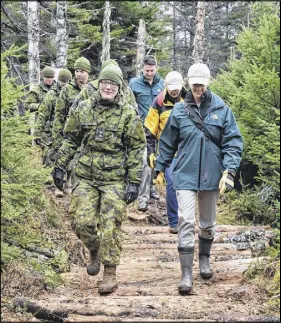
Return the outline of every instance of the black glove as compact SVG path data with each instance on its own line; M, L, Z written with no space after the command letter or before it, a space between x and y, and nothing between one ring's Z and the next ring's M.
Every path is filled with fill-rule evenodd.
M55 185L58 189L62 191L63 187L63 183L64 171L62 169L55 167L52 172L51 174L54 180Z
M35 138L34 141L35 144L41 146L41 139L39 138Z
M139 193L138 191L139 185L131 183L130 182L127 186L125 194L125 198L124 198L127 204L127 205L133 202L137 199Z

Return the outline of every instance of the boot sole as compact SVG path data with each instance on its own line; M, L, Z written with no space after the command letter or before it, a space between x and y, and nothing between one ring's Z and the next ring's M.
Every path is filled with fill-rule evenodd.
M91 267L87 266L87 274L91 276L95 276L96 275L100 272L100 268L96 269L92 269Z
M183 289L178 288L179 294L182 295L187 295L191 294L192 290L192 286L191 288L181 288Z
M117 288L117 286L116 286L110 290L106 290L101 288L100 287L98 291L100 295L104 295L113 293Z
M200 276L204 279L208 279L212 278L213 274L214 273L200 273Z

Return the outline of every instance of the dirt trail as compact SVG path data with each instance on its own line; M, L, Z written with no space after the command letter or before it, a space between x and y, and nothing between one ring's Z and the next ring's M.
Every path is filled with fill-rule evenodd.
M276 321L260 314L264 300L258 286L242 282L242 275L253 260L251 248L237 248L237 243L225 242L227 237L241 231L252 229L248 227L225 225L219 225L212 249L211 261L214 272L213 278L209 280L204 280L199 276L198 253L198 245L196 244L194 263L194 283L193 294L188 296L179 296L177 287L181 274L177 250L177 235L170 234L167 226L157 226L147 220L137 221L128 220L122 225L124 239L121 263L117 270L118 289L114 293L107 296L99 296L98 291L98 286L102 279L103 270L96 276L88 276L85 267L77 265L71 265L71 271L61 274L65 284L52 291L45 292L37 298L35 303L50 310L62 310L68 313L65 322L101 322L106 321L115 322L167 322L210 321L217 322L238 321ZM67 206L68 196L57 201L62 206ZM141 213L130 212L131 218L141 218ZM147 213L154 214L153 209L159 202L154 202ZM163 213L163 205L159 205L158 214ZM68 217L65 226L69 227Z

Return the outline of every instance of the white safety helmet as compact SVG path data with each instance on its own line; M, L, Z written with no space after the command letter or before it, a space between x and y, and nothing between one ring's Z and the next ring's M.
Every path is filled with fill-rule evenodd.
M190 86L194 84L197 84L208 85L211 78L210 71L207 65L206 65L202 63L196 63L189 67L187 76L188 82Z
M172 71L168 73L165 78L165 85L167 88L167 89L171 91L176 90L182 90L183 84L184 84L182 75L178 72L176 71Z

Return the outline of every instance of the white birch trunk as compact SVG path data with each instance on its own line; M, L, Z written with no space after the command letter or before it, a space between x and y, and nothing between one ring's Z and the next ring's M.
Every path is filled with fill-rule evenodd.
M137 42L137 47L136 66L136 77L139 77L141 73L142 69L143 59L145 55L146 36L145 20L141 19L139 21L138 35Z
M205 10L205 1L198 1L197 7L196 22L196 28L194 42L194 46L192 56L194 63L198 62L203 60L204 50L204 30Z
M110 1L106 1L105 4L104 14L103 23L103 35L102 46L101 63L102 63L107 60L110 59L110 26L111 10Z
M177 40L176 33L176 13L175 4L173 4L173 41L172 58L172 62L173 70L175 70L177 69L176 64L177 66L176 61L176 38Z
M67 1L57 1L56 22L56 50L57 48L56 67L59 68L65 68L67 64L67 36L66 23Z
M30 88L34 83L38 83L40 80L40 70L39 47L39 33L40 29L39 25L38 6L38 1L28 1L28 13L27 17L28 21L27 20L28 30L28 50L29 70L29 74Z

